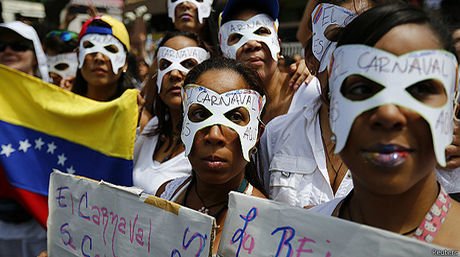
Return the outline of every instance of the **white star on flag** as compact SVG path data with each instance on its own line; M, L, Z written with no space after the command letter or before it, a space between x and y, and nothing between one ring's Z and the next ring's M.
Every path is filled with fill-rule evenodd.
M35 149L41 150L41 149L44 144L43 140L40 138L39 138L35 140Z
M64 164L67 159L63 153L60 155L58 155L58 165L60 165L64 166Z
M15 152L15 149L11 147L13 146L10 144L6 145L1 145L2 151L1 149L0 155L6 155L4 156L8 157L12 154L11 153Z
M25 153L29 150L27 149L31 147L31 145L27 139L23 141L19 141L20 146L19 147L19 151L23 151Z
M73 174L77 171L74 170L73 166L69 166L71 167L66 169L67 173L72 174Z
M57 147L54 143L55 142L50 142L52 143L47 144L48 148L47 153L55 154L54 153L54 152Z

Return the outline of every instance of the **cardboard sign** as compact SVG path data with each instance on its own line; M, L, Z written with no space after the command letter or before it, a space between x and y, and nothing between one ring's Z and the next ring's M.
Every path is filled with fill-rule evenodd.
M382 257L433 256L434 251L441 251L441 247L428 244L390 232L332 217L320 216L307 210L263 199L252 197L238 193L232 192L229 199L229 207L219 247L218 256L232 257L241 256L277 256L289 257L293 256L324 257L362 257L377 256Z
M142 193L140 189L116 186L108 183L95 181L84 178L62 173L55 170L51 175L49 195L49 204L50 212L48 222L48 250L49 256L114 256L165 256L178 257L190 256L199 257L210 256L214 229L215 219L211 217L156 197Z

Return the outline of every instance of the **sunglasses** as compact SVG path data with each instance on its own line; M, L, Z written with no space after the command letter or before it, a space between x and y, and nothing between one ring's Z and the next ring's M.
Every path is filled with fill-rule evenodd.
M24 42L0 42L0 52L4 52L8 46L9 47L14 51L19 52L24 52L28 50L34 50L34 47L32 43Z
M47 38L55 37L59 37L62 41L67 42L73 39L76 40L78 39L78 34L74 32L62 30L53 30L46 35Z

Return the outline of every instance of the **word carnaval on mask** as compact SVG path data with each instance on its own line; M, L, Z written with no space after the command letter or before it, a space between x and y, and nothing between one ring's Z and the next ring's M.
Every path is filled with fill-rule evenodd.
M241 94L237 93L225 95L211 95L205 91L200 91L197 96L196 101L205 105L216 106L229 106L231 105L246 106L254 108L256 103L257 105L257 101L254 101L252 96L248 94Z
M398 58L396 61L386 56L379 56L378 54L374 54L370 52L366 52L359 56L358 61L358 67L366 72L372 71L388 73L406 73L408 74L416 72L420 75L424 75L437 74L445 77L449 77L449 69L444 61L440 60L434 56L432 57L424 56L426 57L414 57Z
M264 27L269 26L267 27L273 26L273 21L268 18L260 18L255 20L233 24L229 24L229 30L231 33L234 32L238 32L247 30L254 29L261 27Z
M196 48L187 48L177 51L173 49L166 49L161 52L158 57L159 59L164 58L170 58L177 59L190 58L194 57L197 58L200 54L198 49Z

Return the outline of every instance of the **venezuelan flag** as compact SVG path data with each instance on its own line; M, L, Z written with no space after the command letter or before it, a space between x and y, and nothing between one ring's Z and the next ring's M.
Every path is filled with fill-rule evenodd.
M21 202L41 224L45 225L48 214L47 199L50 174L54 168L69 173L126 186L132 186L132 165L135 134L137 123L137 92L129 89L119 98L110 102L98 102L69 92L0 64L0 197L12 197Z

